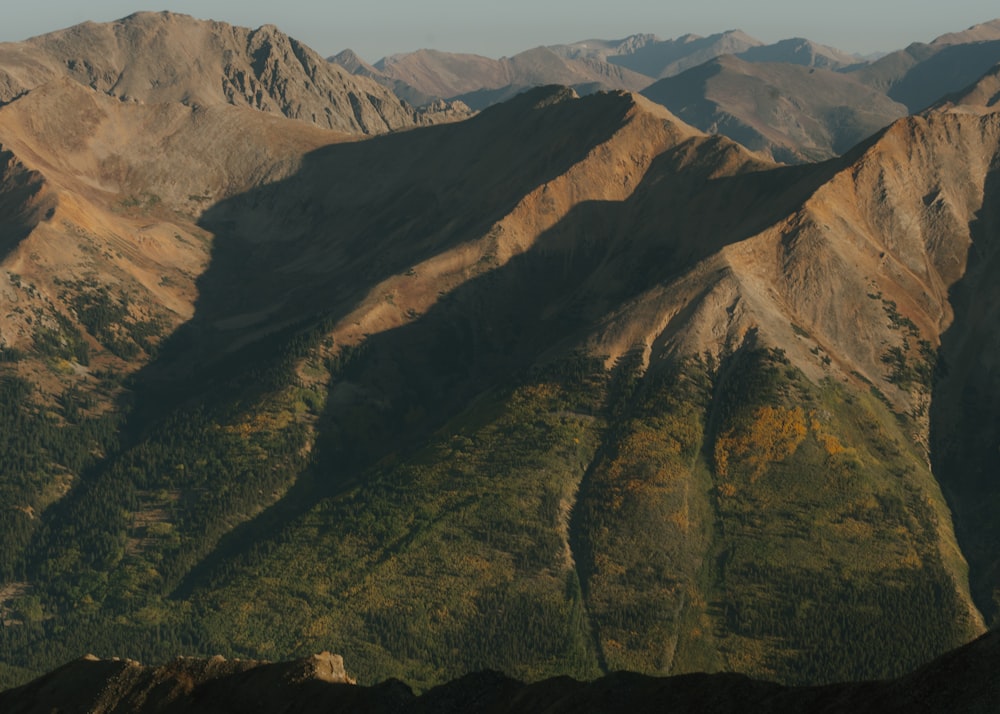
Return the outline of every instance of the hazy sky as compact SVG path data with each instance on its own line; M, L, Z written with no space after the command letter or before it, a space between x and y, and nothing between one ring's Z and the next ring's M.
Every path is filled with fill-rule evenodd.
M322 3L315 0L210 0L150 3L139 0L17 0L5 3L0 30L0 41L19 40L87 20L110 21L139 10L169 10L254 27L271 22L326 56L349 47L371 62L385 55L427 47L456 52L471 52L493 57L508 56L532 47L592 38L617 39L635 33L653 33L666 40L689 32L704 35L739 28L767 43L798 35L854 53L897 49L915 41L928 41L941 34L1000 17L1000 5L994 0L948 0L931 4L888 0L673 0L489 0L357 0Z

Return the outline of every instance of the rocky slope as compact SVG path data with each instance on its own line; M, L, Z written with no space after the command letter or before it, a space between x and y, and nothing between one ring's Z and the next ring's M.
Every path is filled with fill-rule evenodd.
M269 25L253 30L167 12L134 14L113 23L87 23L20 42L0 45L0 102L5 103L42 84L64 76L121 100L148 103L180 102L192 106L236 105L298 119L343 132L375 134L434 122L435 114L417 112L380 85L331 65L309 48Z
M49 340L55 358L69 357L91 368L63 373L46 369L32 378L48 392L56 392L98 370L133 371L161 338L194 314L197 295L195 281L210 261L211 245L196 219L206 205L295 172L304 154L319 146L346 138L341 134L226 105L193 108L177 103L123 103L68 79L56 79L0 109L0 141L8 156L4 198L7 224L12 227L3 247L5 297L11 308L0 319L4 346L22 348ZM111 324L81 324L99 305L122 312Z

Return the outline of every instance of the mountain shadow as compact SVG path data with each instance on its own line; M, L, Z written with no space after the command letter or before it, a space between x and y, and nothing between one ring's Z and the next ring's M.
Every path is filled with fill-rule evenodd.
M577 191L602 195L616 161L628 162L644 140L610 142L639 108L627 95L611 94L567 102L567 89L539 89L466 122L326 147L305 156L296 174L226 200L205 211L200 225L215 235L209 267L199 279L194 318L163 343L156 358L129 382L132 405L121 447L75 486L36 543L32 578L52 584L52 601L69 608L87 591L100 596L102 612L135 616L137 598L148 596L167 607L226 582L285 538L296 518L320 503L344 495L371 476L371 467L391 453L407 454L490 390L510 390L535 366L575 351L598 322L632 298L682 273L726 244L751 236L787 215L841 166L837 163L775 170L724 138L681 132L677 144L659 151L623 200L581 200ZM333 381L313 388L314 412L271 403L276 395L303 389L296 364L320 348L342 355L328 367ZM371 330L360 344L324 345L333 329L359 308L405 313L407 319ZM421 273L427 261L483 250L484 238L514 257L485 253L456 280L439 284ZM235 645L209 638L187 619L135 654L145 656L180 641L197 648ZM419 311L372 292L387 279L420 283L433 298ZM569 205L542 231L531 220L547 184L571 188ZM595 175L563 178L592 155L611 157ZM131 648L125 628L90 635ZM96 619L74 624L74 641L86 642ZM500 225L515 225L518 245L504 245ZM114 580L98 593L94 577ZM73 562L61 560L68 543Z
M363 483L367 470L389 454L405 455L423 446L434 432L464 412L479 396L508 389L524 380L532 370L576 351L599 321L645 291L681 274L728 243L742 240L776 221L825 180L833 165L789 168L717 177L712 173L732 146L726 139L710 138L696 148L684 144L657 157L636 189L625 201L588 201L578 204L523 253L444 294L430 309L397 328L371 335L343 364L330 386L324 411L317 421L316 444L309 469L285 497L258 516L231 531L175 591L174 597L187 597L201 585L218 585L244 552L252 549L254 557L287 523L323 497L330 497ZM341 314L333 303L328 316ZM700 159L692 162L690 153L701 153Z
M6 258L40 221L50 217L55 208L55 198L47 193L44 179L38 172L27 169L12 152L0 146L0 228L0 260Z
M599 121L561 100L564 89L542 88L462 123L438 126L350 143L333 144L304 156L300 170L287 179L223 201L204 212L199 224L215 235L210 268L197 280L199 294L194 317L163 345L158 359L135 378L140 392L158 382L169 384L179 372L191 378L203 371L208 381L232 372L235 354L284 329L293 331L314 316L336 321L357 305L372 288L387 277L484 234L528 192L561 174L613 134L629 107L624 100L609 112L601 112ZM160 404L177 402L171 386L159 400ZM149 400L137 395L139 408ZM550 136L556 126L561 138Z
M959 90L973 83L1000 61L1000 40L948 46L918 63L892 84L887 93L890 98L905 105L910 113L919 112L948 94Z
M956 534L969 563L971 591L974 601L989 623L1000 624L1000 557L995 546L1000 540L1000 524L996 517L1000 504L1000 335L1000 286L995 279L1000 269L1000 169L994 166L987 177L981 210L971 227L972 242L969 247L965 274L951 289L950 299L954 312L954 322L943 335L930 410L931 424L931 457L933 469L953 510Z

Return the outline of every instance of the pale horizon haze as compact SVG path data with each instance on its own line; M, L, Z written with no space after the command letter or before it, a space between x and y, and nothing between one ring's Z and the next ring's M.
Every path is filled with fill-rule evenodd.
M1000 7L992 0L954 0L917 9L913 5L879 0L842 0L836 3L807 0L761 0L751 3L734 0L663 4L650 0L578 1L512 0L502 4L477 0L384 0L378 3L320 3L292 0L277 3L255 0L145 3L121 1L38 0L6 7L0 29L0 41L17 41L87 21L108 22L142 10L165 10L252 27L272 23L327 57L349 47L370 63L392 54L427 48L495 57L510 56L533 47L593 39L617 40L636 33L652 33L665 40L689 33L708 35L733 29L741 29L765 43L799 36L858 54L890 51L1000 17Z

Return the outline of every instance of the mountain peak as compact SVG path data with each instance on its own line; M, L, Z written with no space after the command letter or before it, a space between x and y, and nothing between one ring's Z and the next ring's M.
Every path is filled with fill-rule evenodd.
M974 25L962 31L944 34L934 39L930 44L936 46L961 44L994 40L1000 39L1000 18Z
M9 100L57 76L67 76L84 85L124 100L152 103L179 102L194 106L232 104L305 121L347 133L380 133L434 122L432 117L415 112L387 89L367 77L353 75L325 59L272 24L253 29L166 12L138 12L111 23L86 23L17 43L0 45L0 102Z

